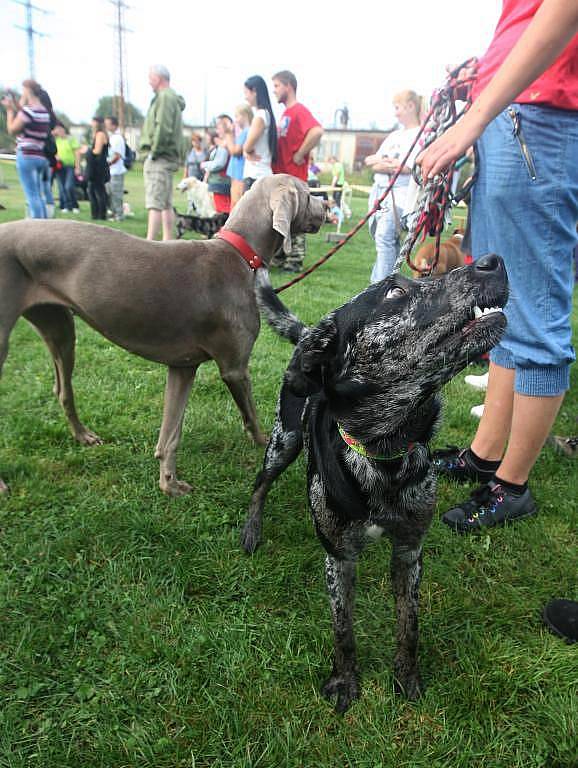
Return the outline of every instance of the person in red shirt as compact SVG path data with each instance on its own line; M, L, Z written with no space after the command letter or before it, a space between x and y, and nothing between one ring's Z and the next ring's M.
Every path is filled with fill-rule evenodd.
M472 197L472 249L490 246L505 258L510 282L511 299L506 307L509 328L491 357L487 395L482 419L471 447L440 461L440 471L457 479L481 479L480 470L492 476L488 484L475 492L470 499L445 513L442 520L462 534L519 519L536 511L526 482L553 424L569 384L569 368L574 356L571 345L572 273L572 252L577 243L575 224L578 218L578 0L503 0L503 10L492 43L479 66L472 107L466 115L418 157L424 178L431 178L461 156L475 141L482 166ZM578 642L578 600L553 599L543 609L543 619L549 629L569 642ZM511 157L522 174L516 174Z
M475 143L480 161L479 175L472 194L472 250L474 258L490 251L504 257L510 284L510 298L505 309L508 325L503 338L490 355L489 380L482 419L470 448L439 452L434 462L440 472L455 479L485 483L470 498L443 514L442 521L462 534L528 517L538 511L526 482L549 434L569 384L570 365L575 358L571 343L572 279L572 252L577 243L578 189L578 0L504 0L502 14L487 53L479 62L472 106L465 116L416 158L426 179L445 169Z
M310 151L319 144L323 133L323 128L304 105L298 102L296 97L297 83L295 75L289 71L280 71L273 76L273 89L277 101L286 107L278 126L278 139L277 158L273 166L273 173L287 173L306 183ZM305 252L305 235L298 235L293 237L292 253L273 258L272 266L281 266L285 271L298 272L302 271Z

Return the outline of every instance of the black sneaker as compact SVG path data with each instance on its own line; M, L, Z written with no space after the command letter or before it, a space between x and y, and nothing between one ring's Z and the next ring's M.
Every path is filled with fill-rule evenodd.
M578 602L572 600L562 599L554 599L547 604L543 611L543 620L550 630L570 643L578 642Z
M528 488L520 496L507 492L499 483L491 482L474 491L469 499L460 505L449 510L443 515L441 521L459 533L468 533L481 530L490 527L498 526L531 516L537 513L535 502Z
M470 452L468 448L461 449L456 446L449 446L445 449L434 451L432 455L432 463L435 470L441 475L459 482L466 482L487 483L492 479L499 463L497 461L495 468L488 470L479 469L472 461Z

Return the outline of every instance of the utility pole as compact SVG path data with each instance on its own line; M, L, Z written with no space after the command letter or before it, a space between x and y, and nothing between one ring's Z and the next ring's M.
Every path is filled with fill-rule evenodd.
M124 26L124 11L130 7L125 4L124 0L109 0L115 9L115 22L114 26L115 34L115 82L113 100L113 107L119 121L120 130L124 133L126 125L126 103L128 99L128 88L126 62L126 51L125 32L131 32Z
M47 35L35 29L33 25L32 11L36 11L45 14L50 12L46 10L32 5L31 0L11 0L15 3L24 7L26 11L26 26L14 25L19 29L24 30L27 34L28 45L29 77L35 80L35 66L34 43L34 36L43 37Z

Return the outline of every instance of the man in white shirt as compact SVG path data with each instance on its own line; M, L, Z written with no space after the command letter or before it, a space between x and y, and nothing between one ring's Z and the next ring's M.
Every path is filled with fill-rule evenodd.
M124 160L126 149L125 141L120 131L117 118L113 116L109 116L104 120L109 137L109 148L108 161L110 172L110 187L111 207L115 221L121 221L124 217L123 211L124 191L124 175L126 171Z

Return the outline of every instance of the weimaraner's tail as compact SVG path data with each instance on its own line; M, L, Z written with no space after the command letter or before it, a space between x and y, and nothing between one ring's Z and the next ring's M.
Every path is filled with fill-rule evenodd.
M274 291L270 281L268 270L263 268L256 271L255 290L260 311L268 323L277 334L296 345L306 329L305 325L283 304Z

